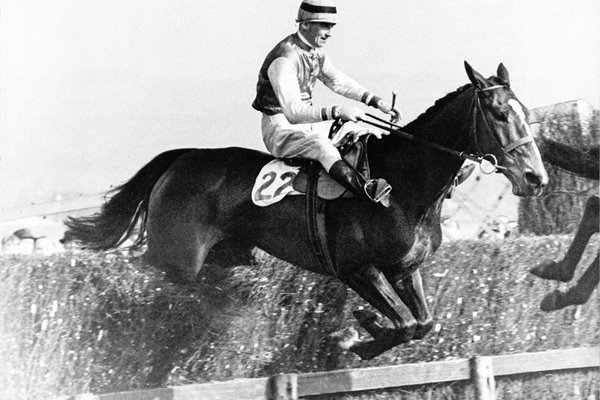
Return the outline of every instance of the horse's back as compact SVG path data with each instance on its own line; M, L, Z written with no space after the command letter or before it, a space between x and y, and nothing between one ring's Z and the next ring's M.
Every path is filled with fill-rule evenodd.
M192 175L221 175L223 172L228 173L234 171L238 173L245 171L255 170L257 174L263 165L273 159L272 155L256 150L239 147L228 147L226 148L202 148L194 149L182 155L173 165L174 168L185 166L191 168L188 172Z
M268 163L273 158L269 154L255 150L237 147L222 148L194 149L187 152L177 159L165 173L162 178L157 184L152 195L153 201L166 202L181 206L185 202L199 197L208 198L227 198L229 204L250 200L251 189L256 176L264 164Z

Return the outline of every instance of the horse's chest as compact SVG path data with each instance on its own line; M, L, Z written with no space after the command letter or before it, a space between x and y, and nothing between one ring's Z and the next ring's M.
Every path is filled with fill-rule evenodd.
M421 225L416 228L413 244L402 258L400 262L404 269L408 269L411 273L415 270L436 251L439 246L441 238L434 226L427 226Z
M411 272L415 270L438 249L441 243L441 229L439 223L439 218L441 210L441 204L444 199L441 199L432 205L422 217L415 226L413 232L413 241L407 252L401 258L400 263L403 268Z

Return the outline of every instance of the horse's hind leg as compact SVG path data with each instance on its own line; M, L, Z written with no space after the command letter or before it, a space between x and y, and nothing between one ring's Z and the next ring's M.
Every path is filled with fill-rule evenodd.
M383 327L376 323L369 324L359 320L367 329L374 339L366 342L359 341L351 344L349 349L364 359L370 359L384 352L397 345L411 340L417 327L417 322L413 316L411 310L405 305L383 273L374 266L368 266L359 271L352 273L346 280L347 284L374 307L393 322L394 328Z
M212 247L221 240L222 236L219 230L209 227L203 229L195 228L185 232L181 231L174 235L172 230L165 234L148 235L148 249L147 261L165 272L168 280L178 283L188 283L193 282L200 271Z
M584 274L580 278L575 286L570 287L567 291L556 290L546 295L542 301L540 307L541 310L547 312L557 310L572 305L578 305L583 304L589 300L594 290L598 285L600 272L600 265L599 256L597 255L593 262L588 267Z
M560 261L551 261L545 262L531 269L530 272L534 275L544 279L549 279L567 282L573 278L576 266L580 260L583 253L591 236L599 231L600 227L599 221L600 199L596 196L592 196L587 201L583 216L573 241L564 258Z
M244 265L251 265L254 261L254 257L252 253L253 246L242 239L236 238L227 238L215 244L208 255L205 262L207 264L211 264L218 265L222 267L230 267Z

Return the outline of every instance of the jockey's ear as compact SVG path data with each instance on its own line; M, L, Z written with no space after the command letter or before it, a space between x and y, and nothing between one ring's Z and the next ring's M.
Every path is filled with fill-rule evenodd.
M509 75L508 71L505 66L501 63L500 63L497 70L497 77L503 81L506 85L506 86L510 86Z
M299 23L298 28L301 31L306 31L309 27L310 22L304 21Z
M472 84L476 86L477 88L482 89L487 87L490 86L486 79L478 72L469 65L468 62L464 61L464 63L465 69L470 80Z

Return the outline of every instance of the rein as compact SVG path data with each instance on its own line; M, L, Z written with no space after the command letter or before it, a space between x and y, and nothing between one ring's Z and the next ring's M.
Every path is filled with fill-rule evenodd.
M498 165L498 158L493 153L483 154L480 151L476 154L471 154L464 151L460 151L425 140L403 131L400 126L371 114L367 112L365 115L377 122L361 119L360 121L367 124L400 136L404 138L426 146L431 147L458 157L464 160L468 159L479 164L482 172L489 174L507 169L505 167ZM482 111L481 101L478 95L481 92L493 90L507 87L503 85L495 85L481 89L476 89L476 93L472 104L472 130L475 141L475 145L479 151L479 147L476 127L477 115L478 111ZM506 145L501 147L502 151L506 154L520 146L533 141L532 137L528 135ZM484 123L488 132L492 132L486 116L482 113ZM483 168L483 161L490 163L493 169L489 170Z

